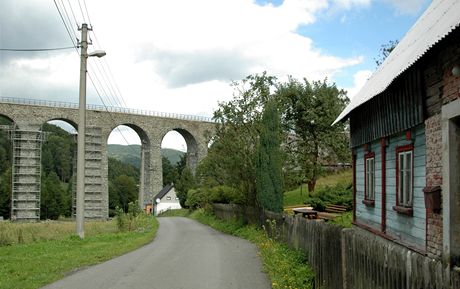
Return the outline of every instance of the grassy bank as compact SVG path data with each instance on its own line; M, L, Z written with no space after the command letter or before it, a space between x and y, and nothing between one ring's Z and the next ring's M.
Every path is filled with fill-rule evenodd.
M63 240L75 234L75 221L48 221L37 223L14 223L7 221L3 222L0 222L0 246L20 244L26 244L41 241ZM115 222L91 221L85 221L85 235L89 237L105 233L113 233L117 232L117 227Z
M70 222L66 224L59 223L39 224L2 224L4 233L13 236L12 232L23 232L23 242L13 242L9 245L0 247L0 289L15 288L28 289L39 288L47 284L64 277L67 273L79 268L99 263L130 251L148 243L153 239L158 227L156 219L144 215L138 222L135 230L118 232L115 221L105 222L89 222L85 224L86 239L82 240L72 235L73 231L66 233L67 227L75 229L75 224ZM49 231L49 238L37 236L44 236ZM17 240L20 233L12 238ZM27 231L30 229L36 233L33 234Z
M190 213L186 210L175 210L161 216L184 216L189 217L225 233L246 239L257 245L262 261L264 269L269 276L274 289L295 288L302 289L313 288L314 277L314 273L308 265L305 256L300 252L289 248L285 245L277 242L267 237L264 231L253 226L246 226L237 221L226 222L218 219L214 216L201 209Z
M283 202L284 206L302 205L310 197L316 197L321 191L326 189L326 187L332 187L338 184L351 184L352 180L352 170L345 170L335 174L333 174L322 177L319 178L316 185L315 191L311 194L308 193L307 185L303 185L295 190L289 191L284 193L284 197Z

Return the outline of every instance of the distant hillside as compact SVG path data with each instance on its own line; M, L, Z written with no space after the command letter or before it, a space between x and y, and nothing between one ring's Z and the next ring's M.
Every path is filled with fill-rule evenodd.
M140 145L130 145L108 144L108 156L119 160L125 163L131 164L138 168L140 167ZM172 164L176 164L180 159L184 152L172 149L166 148L162 150L162 155L168 159Z

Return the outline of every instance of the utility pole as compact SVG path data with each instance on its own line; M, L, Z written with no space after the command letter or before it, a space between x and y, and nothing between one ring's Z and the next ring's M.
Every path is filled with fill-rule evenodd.
M139 206L141 210L144 210L144 199L145 173L145 148L146 144L145 142L141 142L141 158L140 177L140 183L138 199ZM153 207L153 203L152 201L152 205Z
M88 37L87 32L93 30L85 23L83 23L81 29L81 40L80 44L81 50L80 75L79 98L78 126L77 149L77 182L76 205L76 233L82 240L84 237L84 217L85 195L85 150L86 106L86 85L87 63L87 58L95 56L100 58L106 55L106 52L101 50L97 50L89 54L87 53L88 43L87 39Z
M80 29L81 31L81 40L80 44L81 50L80 75L79 98L78 127L77 150L77 178L76 207L76 233L82 240L84 237L84 215L85 183L85 145L86 111L86 84L87 62L88 57L87 52L88 44L87 37L88 27L88 26L85 22Z

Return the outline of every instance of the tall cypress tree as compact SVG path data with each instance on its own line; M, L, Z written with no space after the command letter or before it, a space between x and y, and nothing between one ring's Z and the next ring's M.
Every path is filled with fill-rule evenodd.
M282 165L280 145L281 141L280 115L275 101L269 101L265 106L262 118L262 125L260 133L256 166L256 177L257 199L259 206L267 210L275 212L282 212L283 208L283 186Z

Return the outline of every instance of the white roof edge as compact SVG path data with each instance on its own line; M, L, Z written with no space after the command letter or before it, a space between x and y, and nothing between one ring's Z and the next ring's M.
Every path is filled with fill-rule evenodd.
M368 80L363 87L336 119L332 125L346 118L351 111L368 101L385 90L393 81L396 78L415 63L438 42L449 34L460 25L460 0L434 0L427 9L401 40L395 48Z

